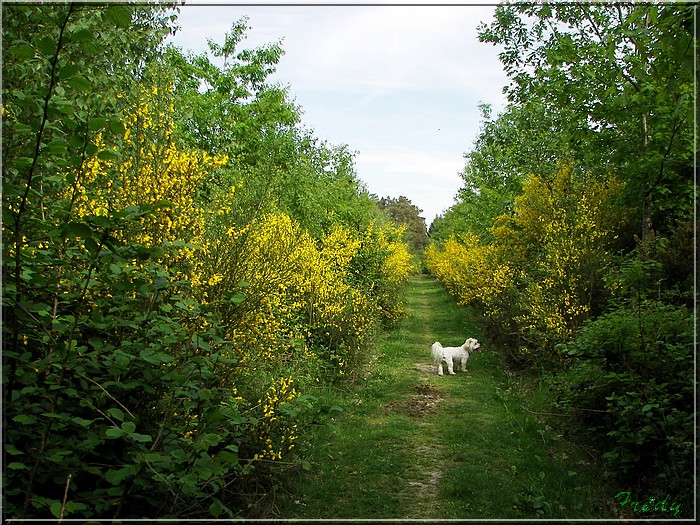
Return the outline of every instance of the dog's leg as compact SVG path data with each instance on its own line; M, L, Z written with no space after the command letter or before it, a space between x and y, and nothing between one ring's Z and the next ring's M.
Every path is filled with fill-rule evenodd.
M443 370L442 361L440 361L438 365L437 371L437 375L440 376L444 375L443 374Z
M455 373L453 369L453 359L451 355L447 360L448 368L448 373L451 375L455 375Z
M466 369L468 358L469 357L465 357L461 359L461 371L466 372Z

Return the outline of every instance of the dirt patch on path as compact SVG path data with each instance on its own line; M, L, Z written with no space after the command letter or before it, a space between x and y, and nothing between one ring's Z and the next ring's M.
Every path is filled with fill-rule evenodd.
M415 363L414 368L424 374L432 375L436 375L437 371L436 369L436 365L432 364L424 363Z
M390 410L407 415L414 418L419 418L436 411L436 407L443 399L439 394L438 390L430 385L424 384L416 387L416 394L412 395L410 399L406 402L394 401L390 402L387 406Z

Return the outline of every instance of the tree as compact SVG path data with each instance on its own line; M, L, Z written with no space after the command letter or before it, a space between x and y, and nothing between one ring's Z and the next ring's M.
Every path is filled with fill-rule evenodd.
M560 122L565 122L572 109L577 117L567 131L576 159L592 159L596 163L585 168L604 174L612 165L624 171L629 199L639 208L640 234L644 239L655 225L666 230L678 218L687 217L691 210L692 176L692 68L693 38L691 32L692 9L684 6L643 4L639 5L571 4L498 6L492 25L482 24L479 29L480 40L503 46L501 61L513 82L507 91L511 103L525 105L535 99ZM585 154L590 149L594 155Z
M423 212L416 206L405 196L401 196L397 198L387 197L382 197L378 202L380 209L384 210L398 225L405 225L407 229L407 239L411 247L417 252L421 251L427 244L428 240L425 219L419 215Z

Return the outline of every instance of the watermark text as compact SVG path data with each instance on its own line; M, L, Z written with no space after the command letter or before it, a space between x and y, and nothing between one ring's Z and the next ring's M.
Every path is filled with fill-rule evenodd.
M665 512L672 513L674 517L679 516L681 509L681 503L673 501L668 495L663 499L652 496L645 500L638 501L633 499L630 491L622 491L615 495L615 499L617 499L622 508L628 506L636 513L653 513Z

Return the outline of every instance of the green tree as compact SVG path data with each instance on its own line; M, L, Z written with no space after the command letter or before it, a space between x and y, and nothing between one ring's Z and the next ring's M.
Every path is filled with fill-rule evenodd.
M175 71L174 88L179 101L179 125L183 138L188 144L208 151L227 154L232 161L226 170L219 170L209 182L205 199L221 191L228 192L232 186L236 188L231 217L241 226L266 211L281 210L293 217L317 238L326 233L332 224L339 221L360 231L366 227L374 213L366 190L357 178L354 165L354 153L345 145L334 146L315 138L312 131L301 126L301 110L290 100L286 89L267 81L283 54L280 44L274 43L253 50L239 49L249 28L245 17L233 23L222 44L209 40L209 51L200 55L186 54L172 46L167 50L165 59L171 71Z
M502 46L501 61L512 82L507 91L510 101L522 106L536 99L560 123L570 122L561 129L568 135L573 155L594 172L604 173L614 166L625 173L629 201L639 208L639 232L644 239L654 227L667 231L677 218L687 217L691 210L692 176L692 62L693 58L692 9L686 6L645 4L635 5L575 4L527 5L498 6L493 23L479 26L480 40Z
M394 220L397 225L405 225L406 229L406 236L409 244L416 253L420 252L427 244L428 240L425 219L421 216L422 210L415 206L406 196L401 196L397 198L384 197L378 200L379 208L383 210Z

